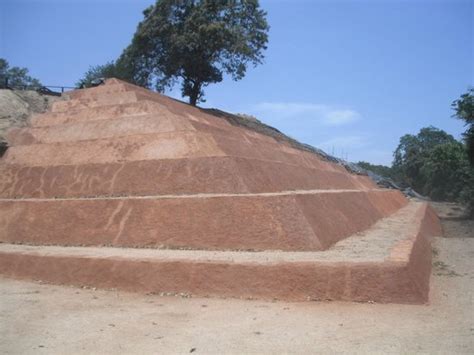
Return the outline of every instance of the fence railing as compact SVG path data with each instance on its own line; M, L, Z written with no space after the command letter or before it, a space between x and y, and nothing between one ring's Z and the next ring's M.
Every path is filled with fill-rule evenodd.
M28 90L33 90L41 93L50 95L59 96L66 91L73 90L77 87L64 86L50 85L13 85L9 82L9 78L7 77L0 81L0 89ZM53 91L55 90L61 90L59 91Z

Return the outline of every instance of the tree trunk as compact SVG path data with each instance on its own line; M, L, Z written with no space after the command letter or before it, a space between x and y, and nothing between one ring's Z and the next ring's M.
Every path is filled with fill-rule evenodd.
M201 89L201 83L197 83L197 82L193 85L189 98L189 102L192 106L196 106L198 100L200 95Z

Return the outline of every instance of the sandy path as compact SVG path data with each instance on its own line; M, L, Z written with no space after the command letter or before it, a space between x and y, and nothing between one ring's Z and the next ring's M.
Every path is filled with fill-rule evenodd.
M388 190L386 189L377 188L373 189L327 189L305 190L292 190L276 192L252 193L203 193L199 194L167 195L128 196L82 197L69 197L47 198L0 198L0 201L12 201L19 202L17 201L34 202L54 201L81 200L135 200L164 199L209 198L232 197L247 197L262 196L266 197L271 196L306 195L312 194L345 193L364 193L374 191L379 191L383 192Z

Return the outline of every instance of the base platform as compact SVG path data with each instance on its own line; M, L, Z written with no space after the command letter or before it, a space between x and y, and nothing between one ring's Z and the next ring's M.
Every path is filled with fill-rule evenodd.
M40 246L0 243L0 274L12 278L39 280L49 283L115 289L138 292L176 294L184 294L203 297L231 297L286 300L293 301L318 300L335 300L368 302L420 304L427 302L431 269L431 237L441 235L440 225L436 214L426 203L411 201L408 205L386 218L380 220L369 229L340 241L327 250L311 252L279 251L265 251L257 252L149 249L104 247Z

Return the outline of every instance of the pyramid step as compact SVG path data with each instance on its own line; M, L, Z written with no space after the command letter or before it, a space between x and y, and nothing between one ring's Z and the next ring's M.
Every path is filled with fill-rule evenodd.
M326 169L329 171L338 171L347 173L344 167L324 160L320 157L311 153L296 149L286 144L266 140L259 137L252 137L248 135L233 136L232 134L222 134L213 130L205 130L201 128L200 131L205 132L212 135L213 139L224 154L231 156L249 158L263 160L281 162L293 165L298 165L310 168L319 169ZM197 126L193 123L196 128Z
M108 138L84 141L37 144L10 147L3 159L4 164L11 164L37 166L73 165L111 163L119 161L126 161L160 159L177 159L188 157L223 156L224 155L282 162L319 169L323 167L331 171L344 171L343 167L324 161L317 156L313 154L295 149L289 146L245 135L240 132L225 134L211 130L204 130L200 127L200 131L193 132L177 131L173 132ZM243 140L247 144L242 144Z
M253 158L261 160L267 160L276 161L318 169L325 169L329 171L338 171L347 173L344 167L330 162L315 154L297 149L286 143L278 141L272 137L257 133L247 129L233 126L217 127L210 123L205 123L198 121L192 121L192 125L200 132L211 134L222 150L231 156Z
M151 97L165 96L139 86L127 83L123 81L115 81L108 79L105 85L100 85L96 87L84 89L79 89L67 92L66 96L71 99L86 100L92 99L94 100L99 98L104 95L108 95L121 94L127 92L133 92Z
M76 110L70 110L66 112L50 112L34 115L30 121L30 126L35 127L46 127L63 124L102 120L119 119L126 117L132 117L147 114L151 114L170 115L170 113L164 110L162 106L154 102L145 100L131 103L107 106L101 106Z
M86 141L53 143L49 144L36 144L11 147L2 159L2 164L12 164L30 166L47 166L70 165L99 164L132 161L164 159L176 159L190 157L220 156L224 155L210 135L192 131L185 132L171 132L108 138Z
M153 110L156 112L137 115L121 116L108 119L81 120L64 123L60 123L50 126L38 126L19 128L13 128L7 132L7 139L10 146L47 143L63 142L127 136L126 135L146 134L184 130L196 130L201 132L220 135L227 139L248 140L253 140L263 141L275 146L283 147L283 145L271 137L266 136L247 130L237 127L226 127L226 130L220 127L212 126L206 123L191 120L171 113L165 110ZM291 147L290 151L300 152Z
M72 99L88 99L95 98L103 94L113 94L125 92L131 90L122 84L111 84L109 85L101 85L97 87L85 89L80 89L68 92L67 96Z
M180 117L169 117L169 115L162 116L155 114L145 114L143 115L131 116L118 119L99 120L78 122L69 123L47 127L21 128L16 128L9 131L7 138L10 146L50 143L78 141L85 140L91 140L142 134L147 134L171 132L176 131L194 131L195 129L189 121Z
M170 109L177 104L182 107L183 102L177 102L159 93L153 92L149 90L135 86L129 87L122 84L123 90L116 92L108 92L104 91L98 92L92 92L87 98L87 96L77 99L72 99L68 100L86 104L89 103L93 106L95 102L99 105L109 105L110 103L121 104L119 103L135 102L134 99L138 101L147 100L155 102L165 106ZM193 106L185 105L196 110L200 110ZM107 90L107 86L103 86L103 90Z
M91 140L142 134L149 134L165 132L193 130L212 135L223 151L233 156L240 156L265 160L283 161L319 169L335 170L345 172L343 167L329 163L308 152L304 152L281 143L272 138L238 127L229 127L225 130L222 128L176 116L166 111L162 114L151 114L140 116L123 117L119 119L86 121L45 127L24 128L12 129L8 135L10 146L47 143L78 141ZM244 140L247 145L241 145Z
M0 198L38 198L103 196L188 194L211 193L254 193L275 192L289 190L340 189L368 189L376 187L368 177L321 169L317 169L277 162L231 157L207 157L203 158L151 160L118 163L28 167L16 165L0 165Z
M101 198L0 200L0 241L15 243L74 245L107 245L127 247L171 247L222 250L323 250L340 240L367 229L381 218L386 217L403 207L408 202L398 190L314 190L310 191L287 191L275 193L249 194L212 194Z
M205 296L275 299L292 301L325 300L418 304L427 302L431 269L431 248L429 238L441 234L439 222L433 212L426 204L412 203L385 220L380 221L371 229L362 234L341 241L332 250L321 252L241 252L222 251L168 250L78 247L36 246L0 244L0 275L13 278L41 280L49 283L108 288L145 293L183 293L195 296Z
M138 101L146 98L147 97L139 93L126 91L128 92L113 93L109 94L102 94L96 98L90 99L72 99L61 101L56 101L52 104L51 109L52 112L67 112L68 110L92 108L94 107L114 105L137 102Z

